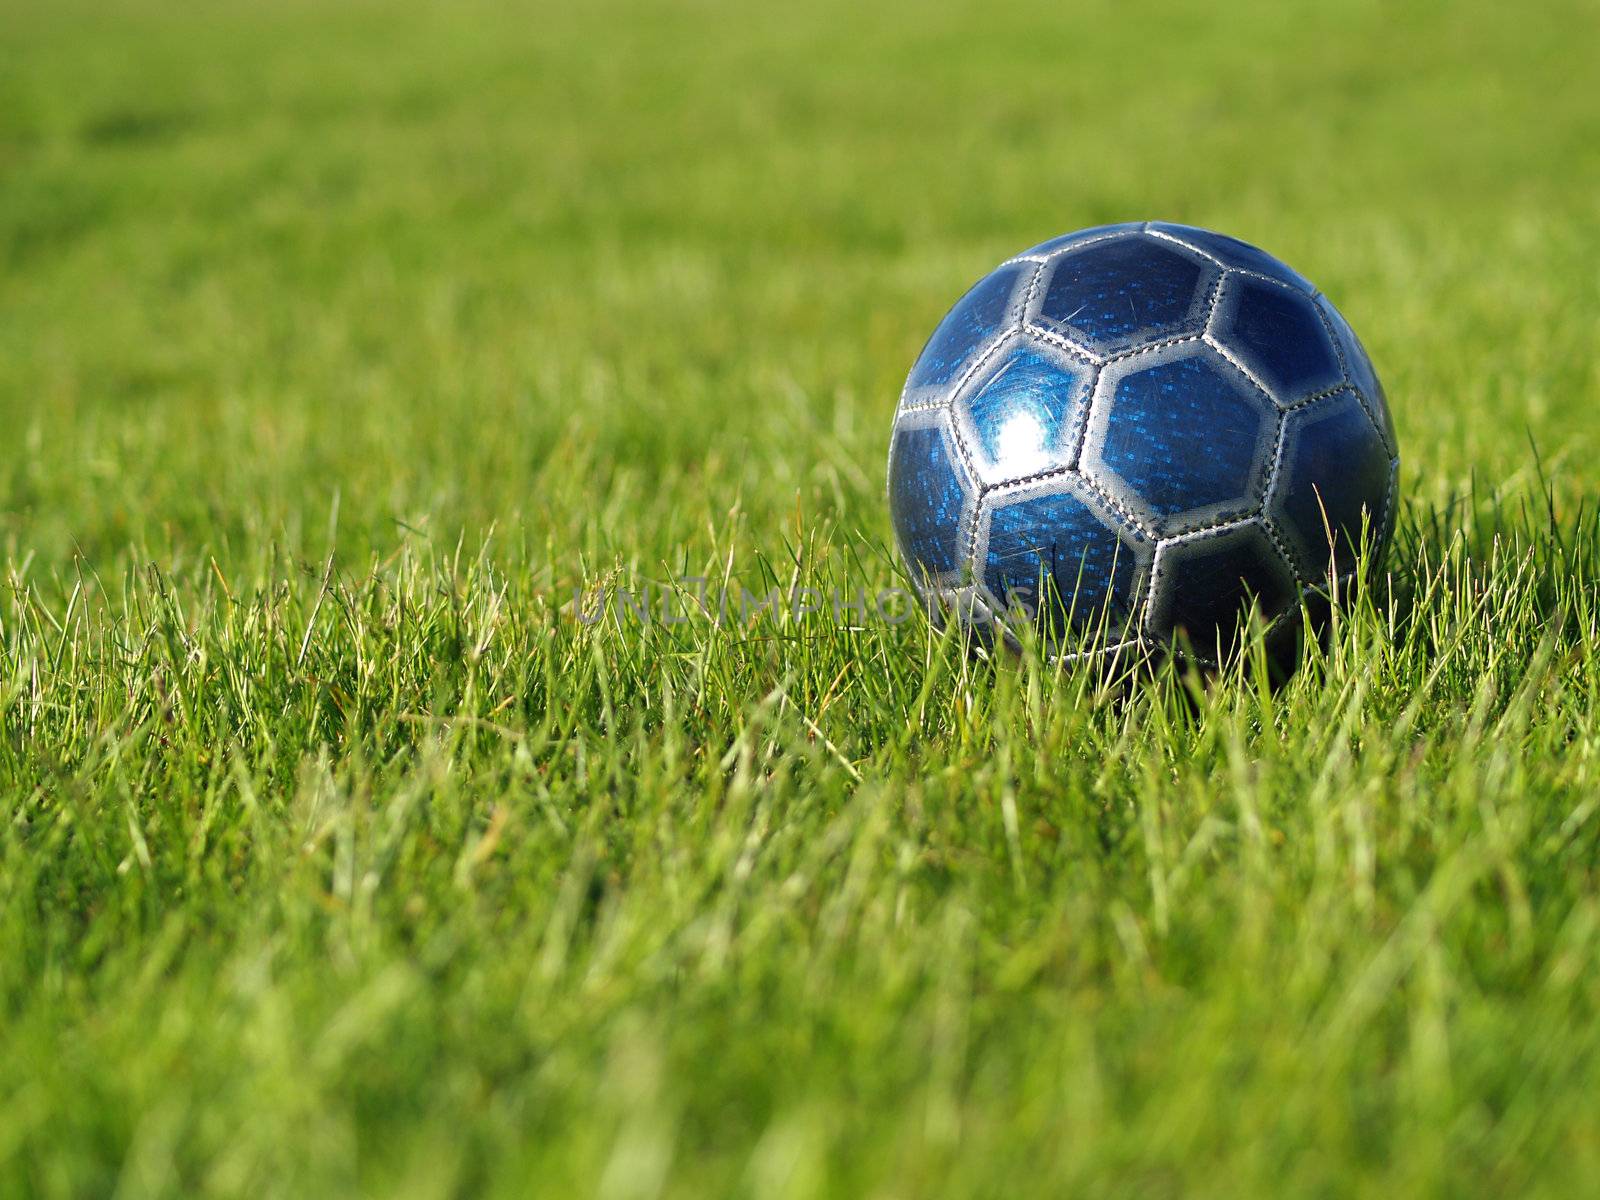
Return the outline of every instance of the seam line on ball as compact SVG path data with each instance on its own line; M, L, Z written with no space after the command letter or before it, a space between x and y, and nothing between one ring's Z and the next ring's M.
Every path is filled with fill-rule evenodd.
M1383 422L1379 418L1373 407L1375 400L1369 401L1364 389L1353 376L1350 361L1345 351L1344 340L1338 335L1326 310L1333 307L1332 302L1319 292L1316 298L1324 301L1313 305L1328 335L1339 362L1342 376L1375 429L1380 441L1391 456L1398 457L1398 447L1391 442Z
M1349 391L1360 399L1361 395L1360 389L1353 383L1345 381L1314 393L1281 409L1282 414L1286 416L1316 404L1342 392ZM1365 412L1365 404L1361 405Z
M1089 366L1097 367L1103 364L1106 360L1081 344L1054 330L1048 329L1031 318L1024 322L1023 332L1060 350Z
M1127 522L1141 536L1153 545L1160 541L1132 511L1089 475L1079 472L1078 477L1088 491L1107 508Z
M1160 229L1147 229L1149 236L1183 247L1215 264L1224 271L1290 288L1301 295L1308 295L1314 300L1320 293L1313 286L1310 290L1295 283L1246 267L1242 267L1225 261L1216 254L1181 237ZM1274 257L1266 251L1256 247L1264 255Z
M1157 539L1159 545L1184 542L1260 519L1265 510L1259 497L1252 506L1238 507L1221 511L1209 523L1189 528Z
M1208 329L1202 339L1207 346L1214 351L1245 378L1248 383L1264 396L1274 408L1281 411L1291 407L1284 404L1278 395Z
M1123 238L1139 236L1144 231L1140 229L1121 229L1101 234L1062 246L1038 256L1025 253L1007 261L1020 261L1035 262L1045 265L1085 248L1118 238Z
M1271 514L1264 510L1260 517L1259 522L1272 546L1297 586L1303 588L1307 583L1297 556L1292 553L1281 537Z
M1117 352L1106 359L1107 366L1188 343L1202 341L1203 333L1193 333L1162 339Z

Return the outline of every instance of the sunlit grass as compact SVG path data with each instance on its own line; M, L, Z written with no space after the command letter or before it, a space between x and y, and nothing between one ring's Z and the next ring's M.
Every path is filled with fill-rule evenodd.
M0 413L11 442L0 482L0 1195L1147 1196L1590 1195L1600 1174L1600 724L1600 534L1593 455L1600 450L1600 114L1593 7L1241 5L1226 19L1120 6L476 6L0 6ZM1366 341L1390 391L1404 458L1399 530L1384 570L1345 598L1294 678L1274 688L1260 646L1208 678L1173 666L1119 680L1089 666L967 653L955 634L830 604L898 585L881 487L889 414L919 341L962 288L1007 254L1070 227L1149 216L1216 225L1277 251L1329 292ZM693 578L736 599L726 620L696 610Z

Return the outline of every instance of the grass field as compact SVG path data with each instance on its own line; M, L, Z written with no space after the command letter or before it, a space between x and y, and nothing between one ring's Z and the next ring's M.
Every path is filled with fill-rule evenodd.
M0 1196L707 1196L1580 1197L1600 1190L1600 177L1600 6L1578 3L1124 4L747 5L725 2L210 4L0 2L0 840ZM1169 671L1116 698L1081 670L971 660L925 625L765 613L750 622L576 620L572 589L639 588L699 574L752 590L893 585L882 477L888 423L905 369L946 305L1002 256L1070 227L1149 216L1221 227L1279 253L1319 283L1358 328L1387 382L1403 448L1401 529L1384 578L1343 608L1326 650L1276 694L1247 666L1209 684Z

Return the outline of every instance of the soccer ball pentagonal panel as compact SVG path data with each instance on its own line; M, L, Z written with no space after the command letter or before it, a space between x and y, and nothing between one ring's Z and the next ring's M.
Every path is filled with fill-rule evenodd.
M1154 533L1180 533L1201 523L1214 523L1254 513L1259 503L1269 450L1276 432L1276 415L1270 401L1237 370L1209 348L1195 342L1118 361L1105 369L1083 452L1084 471L1141 517Z
M952 308L933 333L914 366L906 384L903 404L916 405L930 392L934 393L954 382L1015 319L1014 303L1019 283L1038 269L1032 263L1016 263L1003 266L981 280Z
M1152 222L1146 227L1152 231L1176 239L1214 258L1225 266L1257 273L1287 284L1310 296L1317 292L1310 282L1280 260L1255 246L1230 236L1195 227L1163 222Z
M981 483L994 485L1068 467L1075 459L1093 378L1092 369L1061 352L1019 335L991 360L958 397L952 410Z
M930 579L948 578L958 575L966 564L964 537L972 494L965 480L965 472L942 414L932 414L919 423L901 422L894 436L890 459L890 507L902 554L915 575Z
M1115 520L1062 480L1046 485L988 496L979 515L979 551L985 585L1004 609L1020 608L1037 616L1043 632L1057 636L1070 625L1080 628L1130 627L1134 620L1151 547L1133 528L1124 526L1119 534Z
M1293 602L1297 591L1296 578L1258 521L1248 522L1163 543L1156 553L1150 621L1152 631L1165 638L1182 634L1197 653L1207 657L1224 657L1237 635L1241 613L1253 604L1269 620Z
M1223 282L1211 328L1214 337L1240 359L1280 405L1287 407L1343 383L1342 362L1313 299L1290 287L1232 272Z
M1302 572L1311 580L1348 575L1354 568L1365 521L1370 538L1378 536L1386 517L1391 463L1381 436L1356 394L1348 388L1287 416L1284 432L1283 457L1270 507L1272 517L1294 549Z
M1209 289L1216 272L1209 263L1171 244L1137 234L1093 242L1055 257L1045 268L1033 319L1097 353L1108 354L1148 341L1198 332L1204 326Z

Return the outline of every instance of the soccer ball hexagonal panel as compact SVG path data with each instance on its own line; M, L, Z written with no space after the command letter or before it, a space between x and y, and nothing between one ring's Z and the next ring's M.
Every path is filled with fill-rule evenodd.
M1156 551L1149 619L1149 632L1163 639L1181 636L1204 658L1224 658L1237 639L1243 613L1253 605L1264 618L1272 619L1293 603L1299 590L1296 576L1274 546L1261 523L1252 521L1161 543Z
M1094 376L1093 369L1056 349L1022 335L1014 336L958 394L951 409L976 473L983 485L996 485L1070 467L1075 460Z
M1152 546L1136 531L1105 511L1081 486L1060 477L1049 482L987 494L977 515L977 557L986 587L1002 609L1030 614L1046 636L1057 640L1071 628L1102 631L1110 642L1135 628Z
M957 579L967 568L965 530L969 527L973 493L943 413L905 415L896 424L889 466L891 515L901 554L920 586L925 581Z
M1286 416L1281 461L1270 500L1269 514L1294 551L1302 574L1310 580L1348 575L1354 568L1364 525L1370 538L1381 536L1389 514L1391 460L1380 433L1354 390L1346 389Z
M1091 242L1053 258L1045 267L1028 318L1098 354L1110 354L1147 342L1195 333L1204 327L1211 287L1217 270L1202 258L1172 244L1135 233Z
M1195 341L1119 360L1105 368L1098 386L1082 454L1082 470L1140 518L1157 535L1179 533L1203 523L1215 523L1251 514L1259 508L1270 450L1275 441L1277 416L1274 405L1240 372L1211 348Z
M1210 327L1211 335L1247 368L1281 406L1288 407L1344 383L1341 359L1323 319L1312 298L1290 287L1255 277L1231 272L1224 278Z

